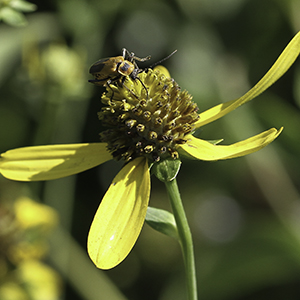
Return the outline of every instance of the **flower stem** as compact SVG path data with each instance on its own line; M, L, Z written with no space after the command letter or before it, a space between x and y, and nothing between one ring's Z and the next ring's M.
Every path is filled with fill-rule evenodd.
M190 229L188 223L183 205L181 199L177 183L176 178L171 181L166 181L165 183L169 196L170 200L177 227L179 239L184 259L187 280L188 300L198 300L197 295L197 288L196 275L194 254L192 237Z

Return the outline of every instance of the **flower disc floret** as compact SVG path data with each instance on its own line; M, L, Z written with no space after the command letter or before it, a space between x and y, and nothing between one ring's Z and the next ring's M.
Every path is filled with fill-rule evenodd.
M186 91L182 91L174 79L166 77L158 71L154 71L150 69L139 74L139 78L143 83L145 87L143 87L140 81L127 77L123 84L112 85L107 86L107 92L102 95L102 103L105 105L99 113L99 118L108 129L100 134L101 141L108 143L108 149L115 159L129 161L140 156L145 156L151 161L156 162L163 158L171 157L176 160L179 157L177 147L187 142L186 135L190 133L194 129L193 125L199 118L197 105L192 100L192 96Z

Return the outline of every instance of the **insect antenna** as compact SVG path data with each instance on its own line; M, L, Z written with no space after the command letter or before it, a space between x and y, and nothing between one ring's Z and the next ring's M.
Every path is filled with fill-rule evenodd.
M151 68L151 69L155 66L168 59L177 52L177 49L175 50L170 54L166 57L155 63L150 66L149 68Z

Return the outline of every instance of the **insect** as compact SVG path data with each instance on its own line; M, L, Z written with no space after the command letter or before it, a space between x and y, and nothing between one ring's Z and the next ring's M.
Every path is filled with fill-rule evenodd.
M120 83L128 89L124 84L124 82L127 76L134 80L139 80L145 90L147 90L143 82L138 78L138 74L144 70L139 68L136 62L137 61L143 62L150 59L151 57L150 55L144 58L140 58L135 56L132 52L130 53L127 49L123 48L123 55L121 56L105 58L98 61L90 67L89 73L93 75L96 78L88 81L101 86L107 85L108 86L113 83L118 82Z
M146 87L137 75L145 70L144 69L140 69L135 61L143 62L148 60L152 57L149 55L143 58L139 58L132 52L130 53L125 47L121 50L123 51L122 56L112 57L102 59L93 64L90 68L89 73L93 75L95 79L89 80L89 82L102 86L106 86L110 87L110 84L116 83L120 83L126 88L136 97L137 97L132 91L128 89L124 83L127 76L134 80L138 80L141 84L145 90L148 98L148 91ZM158 64L167 59L174 54L178 50L174 50L170 55L156 63L150 66L150 68Z

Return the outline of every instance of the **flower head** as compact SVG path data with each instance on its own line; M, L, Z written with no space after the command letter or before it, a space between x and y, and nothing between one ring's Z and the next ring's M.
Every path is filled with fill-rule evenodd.
M169 76L167 71L162 68L160 72L150 70L139 73L139 80L135 80L128 77L122 82L107 85L107 91L102 97L102 101L105 105L99 114L99 118L107 128L104 132L100 133L101 143L60 145L21 148L8 151L2 154L0 162L0 171L5 177L16 180L48 180L63 177L81 172L114 158L125 162L124 166L113 180L98 209L91 226L88 239L88 251L91 258L97 267L104 269L112 268L122 261L129 253L136 241L143 225L150 195L150 178L149 165L157 163L166 159L177 159L183 154L197 159L210 161L237 157L252 153L264 147L274 140L282 131L274 128L242 141L231 145L216 145L193 136L193 131L198 128L218 119L257 96L265 90L283 75L293 63L300 51L300 33L298 33L289 44L267 74L248 92L240 98L216 106L198 115L198 106L192 102L192 97L185 91L181 91L176 82Z
M122 159L128 161L141 156L145 157L151 162L156 162L162 159L170 157L176 159L180 156L177 151L178 146L187 142L185 136L193 130L193 125L199 118L197 105L192 100L192 96L185 91L181 91L177 83L172 79L159 72L150 69L145 72L140 73L139 78L144 84L147 90L138 81L127 78L124 83L124 87L120 87L111 85L107 93L103 94L102 101L106 105L99 114L99 118L105 126L110 128L100 134L102 141L108 143L108 149L116 159Z

